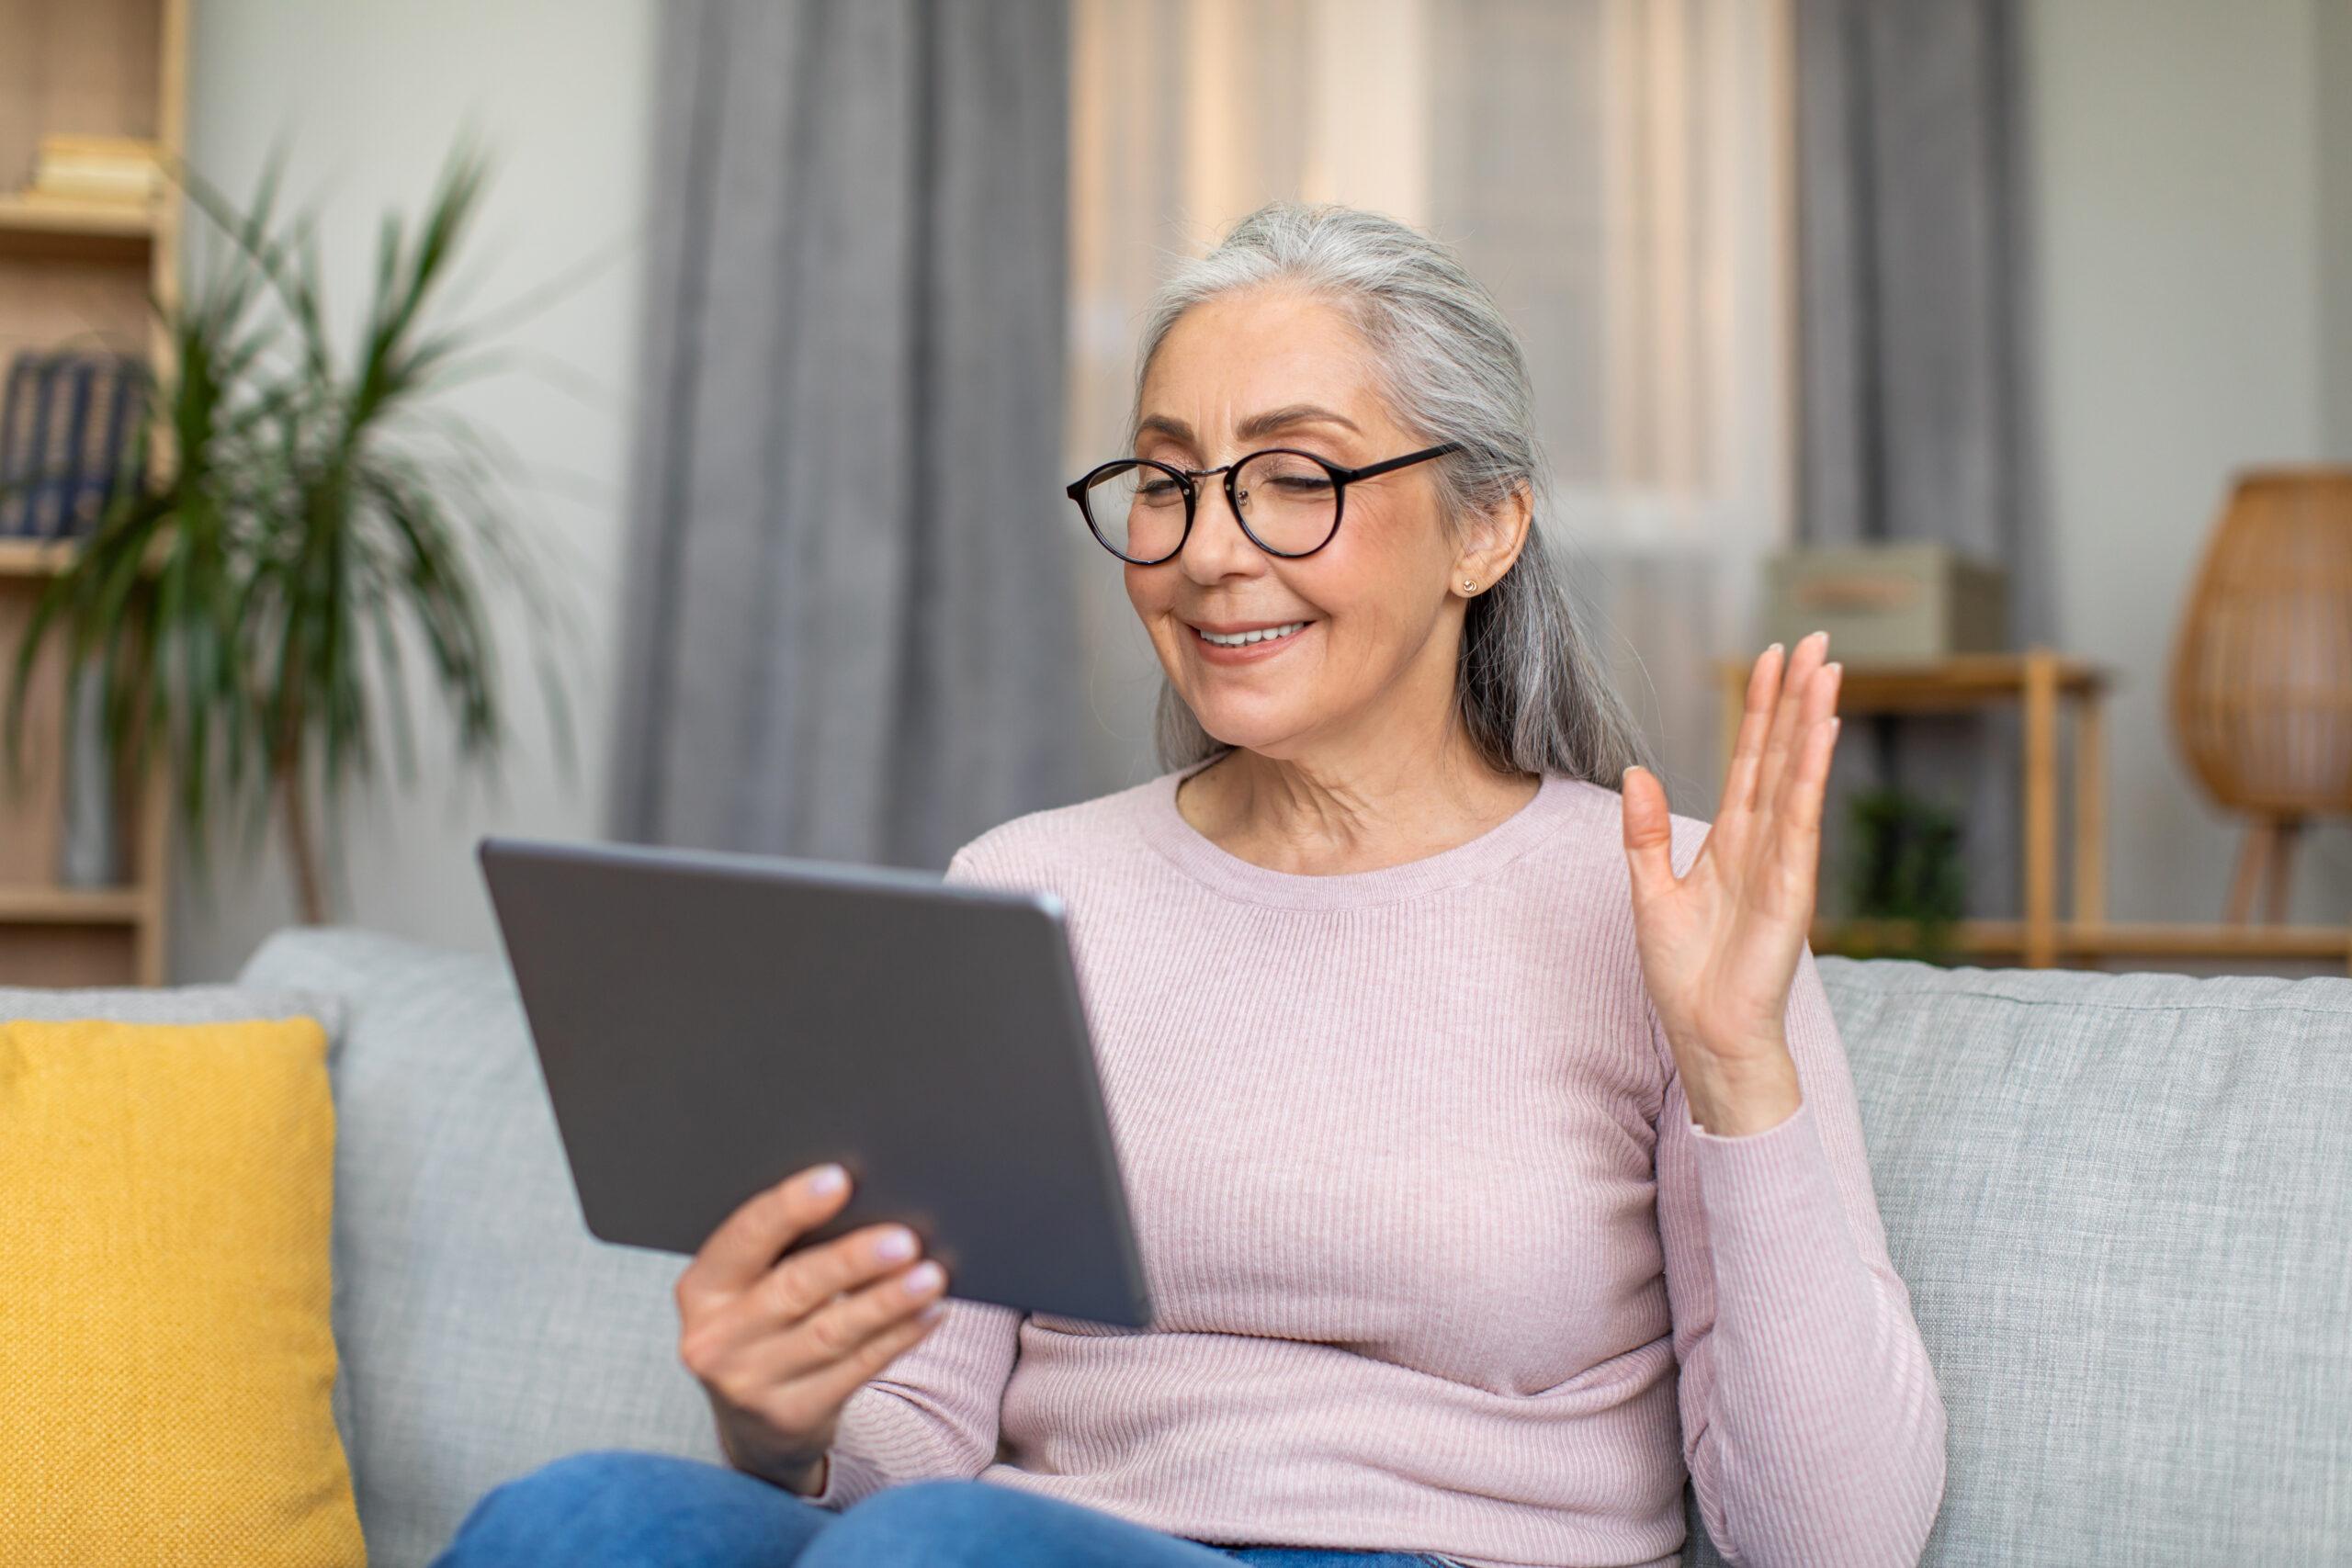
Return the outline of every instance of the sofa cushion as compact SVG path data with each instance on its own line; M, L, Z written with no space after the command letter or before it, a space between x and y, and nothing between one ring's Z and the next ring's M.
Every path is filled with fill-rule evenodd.
M90 1019L138 1023L194 1024L305 1016L318 1020L326 1035L330 1072L339 1050L345 1011L344 1000L333 992L286 987L259 987L214 982L157 987L0 987L0 1020L70 1021ZM339 1364L331 1404L337 1427L347 1451L352 1438L347 1382Z
M0 1558L11 1562L102 1562L126 1568L205 1561L321 1568L365 1562L349 1472L330 1404L337 1358L329 1321L334 1120L323 1028L313 1016L198 1022L0 1019Z
M1855 1077L1890 1254L1909 1292L1949 1413L1947 1493L1923 1562L1939 1565L2333 1561L2352 1534L2352 979L1984 969L1826 956L1819 963ZM1691 1510L1691 1563L1719 1563Z
M348 1004L333 1072L338 1115L334 1320L349 1394L349 1440L362 1527L377 1568L424 1564L445 1545L472 1503L495 1483L582 1448L623 1446L718 1459L709 1405L677 1358L673 1285L684 1258L603 1243L585 1231L511 975L503 958L458 952L356 928L296 927L273 933L243 967L242 984L330 989Z

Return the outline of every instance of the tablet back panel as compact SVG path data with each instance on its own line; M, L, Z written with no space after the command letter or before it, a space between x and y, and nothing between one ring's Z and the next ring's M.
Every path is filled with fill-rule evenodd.
M726 852L486 837L478 849L589 1230L606 1241L691 1254L744 1199L808 1165L839 1159L855 1179L850 1204L796 1245L810 1245L886 1218L907 1222L947 1270L952 1295L1129 1327L1148 1326L1151 1310L1069 954L1063 907L1054 895L947 883L930 873Z

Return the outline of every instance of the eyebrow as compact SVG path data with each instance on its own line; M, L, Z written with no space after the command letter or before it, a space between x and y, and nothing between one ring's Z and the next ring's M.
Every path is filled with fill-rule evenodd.
M1258 439L1283 429L1303 423L1322 422L1339 424L1361 435L1361 428L1340 413L1311 404L1293 404L1252 415L1241 421L1236 428L1237 437L1245 441ZM1189 425L1180 419L1155 413L1143 419L1137 427L1138 435L1154 433L1166 434L1197 452L1201 449Z

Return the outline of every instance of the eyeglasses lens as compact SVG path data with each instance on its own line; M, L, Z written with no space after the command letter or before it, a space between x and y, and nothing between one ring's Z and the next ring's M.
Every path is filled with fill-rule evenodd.
M1087 511L1102 540L1119 555L1151 562L1174 553L1184 536L1186 508L1182 487L1167 472L1140 463L1106 468L1086 491Z

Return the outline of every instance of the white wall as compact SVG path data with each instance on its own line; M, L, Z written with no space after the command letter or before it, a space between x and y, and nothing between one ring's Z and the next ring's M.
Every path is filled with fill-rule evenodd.
M2326 456L2333 461L2352 462L2352 5L2341 0L2318 0L2318 46L2315 51L2320 85L2321 271L2324 317L2322 388L2326 408Z
M579 744L577 779L562 776L524 646L520 605L506 602L498 615L516 741L504 769L503 806L492 807L481 784L458 783L448 724L421 700L417 788L401 790L388 753L385 791L355 806L338 838L346 864L336 919L493 952L498 942L471 849L484 830L580 838L601 833L616 581L641 273L654 8L650 0L403 0L400 3L295 5L280 0L198 0L191 41L187 149L195 167L243 201L276 136L290 137L284 197L320 204L327 298L348 333L367 294L376 224L386 207L417 213L462 122L478 125L498 162L458 274L458 318L466 320L583 267L589 279L502 338L564 367L548 375L505 372L452 390L447 407L482 419L536 476L516 506L571 562L571 596L592 636L572 684ZM219 874L209 895L196 886L183 856L175 872L171 974L178 981L229 977L267 932L298 917L277 844L248 862L222 834ZM412 663L412 691L426 696L422 663Z
M2327 160L2343 179L2343 101L2352 91L2341 19L2330 25L2334 58L2320 62L2321 13L2338 0L2038 0L2027 8L2037 157L2032 198L2042 324L2039 367L2061 589L2061 640L2120 671L2110 711L2110 914L2119 919L2219 919L2241 830L2204 799L2174 747L2165 712L2166 663L2193 574L2234 469L2245 464L2320 459L2331 443L2324 387L2344 388L2341 333L2326 349L2327 299L2344 305L2342 250L2324 294L2321 206L2323 111L2337 140ZM2352 919L2352 837L2340 823L2308 833L2289 916L2304 920ZM2352 230L2340 209L2329 225L2338 245ZM2338 412L2332 444L2352 431Z

